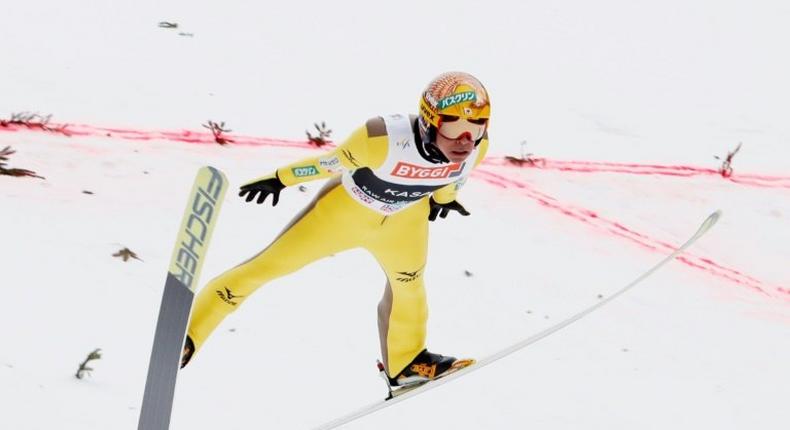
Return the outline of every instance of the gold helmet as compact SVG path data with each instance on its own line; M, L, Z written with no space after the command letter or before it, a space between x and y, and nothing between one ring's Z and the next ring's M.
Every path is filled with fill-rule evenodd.
M454 139L468 132L476 145L481 142L487 129L490 112L489 97L487 91L480 81L470 74L462 72L448 72L440 75L431 81L423 92L420 102L420 114L418 118L418 125L421 141L418 147L425 158L434 162L447 162L447 159L435 145L437 132L450 139Z
M448 72L440 75L431 81L423 92L420 103L420 115L424 122L437 128L441 126L441 119L442 115L457 117L463 119L481 120L490 118L490 105L487 91L480 81L470 74L462 72Z

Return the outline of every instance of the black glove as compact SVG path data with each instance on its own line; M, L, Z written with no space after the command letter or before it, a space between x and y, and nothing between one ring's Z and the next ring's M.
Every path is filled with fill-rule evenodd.
M430 208L429 221L435 221L438 214L441 218L445 218L451 210L456 211L462 215L467 216L471 214L458 202L454 200L450 202L442 204L437 202L431 196L429 200L430 204Z
M181 366L182 369L187 365L191 358L195 350L195 346L192 340L188 334L185 339L184 347L182 351Z
M279 193L285 186L276 175L274 177L254 182L240 187L239 197L246 197L246 201L250 202L258 196L257 201L258 204L262 204L266 199L269 194L273 194L272 206L276 206L279 200Z

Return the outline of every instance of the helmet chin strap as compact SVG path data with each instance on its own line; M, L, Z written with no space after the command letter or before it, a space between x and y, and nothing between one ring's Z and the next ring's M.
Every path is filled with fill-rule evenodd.
M423 157L424 158L434 163L449 163L450 161L439 148L435 143L435 141L432 141L418 145L418 149Z

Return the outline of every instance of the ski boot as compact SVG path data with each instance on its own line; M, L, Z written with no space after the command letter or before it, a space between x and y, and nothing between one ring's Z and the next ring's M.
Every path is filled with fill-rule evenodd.
M387 383L389 394L388 399L422 385L430 381L443 377L475 363L475 359L458 359L454 357L432 353L425 349L418 354L410 364L394 377L389 377L382 363L378 361L378 366L380 373Z

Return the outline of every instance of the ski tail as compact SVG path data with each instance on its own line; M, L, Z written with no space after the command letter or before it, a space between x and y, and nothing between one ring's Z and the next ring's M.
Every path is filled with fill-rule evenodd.
M222 172L212 167L207 166L199 169L191 191L178 234L167 275L156 327L139 421L137 430L167 430L169 427L176 382L184 339L195 291L206 253L228 184L226 177Z

